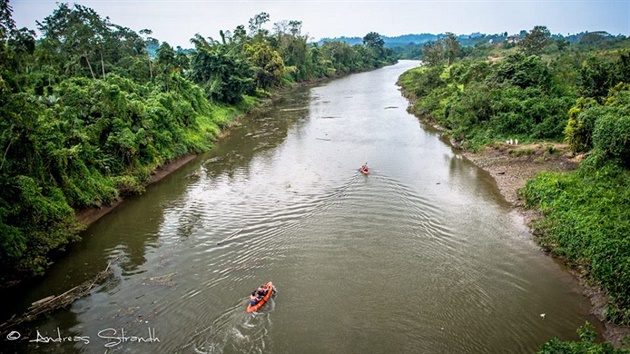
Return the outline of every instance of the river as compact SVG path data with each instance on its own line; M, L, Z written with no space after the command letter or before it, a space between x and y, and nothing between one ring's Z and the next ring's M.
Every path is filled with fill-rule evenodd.
M576 328L594 319L575 279L537 247L522 220L503 199L491 177L468 161L406 111L408 103L395 84L399 75L419 62L405 60L395 65L295 90L271 106L243 119L215 148L147 189L145 194L130 199L91 226L45 276L11 293L3 315L22 309L35 300L70 289L111 264L116 275L70 307L13 332L15 340L1 339L6 351L40 353L147 353L532 353L552 337L577 340ZM256 314L245 313L248 293L271 279L279 293ZM365 177L356 169L367 161L372 173Z

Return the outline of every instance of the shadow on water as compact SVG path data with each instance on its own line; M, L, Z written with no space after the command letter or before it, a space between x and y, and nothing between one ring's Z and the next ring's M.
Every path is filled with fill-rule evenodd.
M574 281L520 235L528 233L498 201L503 201L488 175L477 168L402 109L406 103L393 83L402 71L417 64L410 62L368 73L353 75L313 89L299 89L286 99L247 117L211 150L148 189L143 196L131 198L83 233L84 241L73 245L47 276L12 294L13 310L50 294L58 294L89 278L113 261L116 276L70 307L27 326L31 337L38 328L50 336L59 328L62 334L90 335L95 341L88 346L70 342L46 346L46 352L103 352L107 349L95 334L107 326L140 335L153 328L162 342L110 348L128 353L161 352L235 353L386 352L529 353L553 335L572 339L588 312L584 301L568 287ZM244 312L250 288L270 279L282 288L282 295L254 315ZM367 160L374 173L364 177L356 169ZM16 352L36 351L36 344L21 342ZM373 295L376 287L387 290L385 298Z
M213 178L220 176L233 176L236 171L253 172L248 170L252 159L281 144L286 138L290 129L300 129L301 124L308 116L308 103L311 98L309 88L301 87L287 93L280 99L268 106L252 112L245 117L230 131L228 136L216 142L212 150L198 157L159 182L149 186L143 195L127 197L121 205L94 223L80 235L82 240L66 247L66 252L62 253L44 276L28 280L12 288L0 290L0 294L12 306L3 306L0 312L0 323L13 315L25 312L31 303L52 295L59 295L92 278L111 263L117 277L123 278L146 272L141 266L147 262L147 251L161 246L160 233L168 207L177 207L186 203L180 199L202 172ZM192 234L199 225L202 215L194 211L185 215L175 231L177 235L184 238ZM66 318L63 326L72 327L73 322ZM98 230L98 236L94 236L94 230Z
M300 88L287 97L277 101L271 106L254 112L244 119L240 125L231 129L229 138L218 142L212 150L201 157L202 165L209 177L214 177L224 174L231 178L238 169L247 174L251 173L250 168L252 159L256 156L265 156L265 152L275 148L285 140L290 130L299 130L308 117L308 103L310 99L310 91L306 88Z
M449 152L442 155L444 164L446 165L449 172L449 179L448 183L462 190L469 190L475 192L480 192L477 194L491 197L499 206L508 208L512 206L501 193L494 178L486 170L479 168L473 163L463 156L462 151L453 145L449 138L443 135L442 131L418 119L419 128L428 136L434 137L448 147ZM445 181L435 181L436 184L440 184L445 183Z

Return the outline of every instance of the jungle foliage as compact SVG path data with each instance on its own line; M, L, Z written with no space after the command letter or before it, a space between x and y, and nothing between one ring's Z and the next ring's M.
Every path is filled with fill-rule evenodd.
M582 43L553 42L546 28L536 27L516 46L477 47L449 65L444 50L440 51L432 58L423 61L425 65L405 72L398 81L414 104L409 109L418 116L444 128L444 132L465 149L475 150L491 143L517 139L522 142L565 141L573 153L587 156L576 171L569 173L541 173L519 192L527 206L542 211L544 218L535 224L537 239L541 245L573 266L592 284L602 288L609 297L604 316L612 323L630 326L630 198L630 41L626 38L602 39L601 35L585 36ZM554 339L544 346L540 353L618 353L607 344L601 345L587 341L572 343Z
M37 39L33 30L15 27L9 0L0 0L0 162L0 279L4 282L43 273L51 262L51 253L78 239L77 233L81 227L74 219L75 210L111 204L126 194L141 193L155 168L184 155L208 150L220 131L236 116L252 108L272 90L298 82L371 69L395 62L392 53L384 48L377 33L369 33L364 43L351 46L340 42L331 42L320 46L307 43L307 36L301 33L301 21L278 22L271 33L264 27L271 17L264 12L255 16L249 22L249 33L242 24L233 31L220 31L220 41L198 35L191 39L195 50L183 50L151 37L152 31L145 29L137 33L128 28L114 24L88 7L61 3L53 13L36 24L43 36Z
M577 331L580 341L562 341L555 337L543 345L537 354L626 354L630 353L630 350L622 348L615 348L610 342L600 343L596 342L597 333L593 325L587 322L581 327Z

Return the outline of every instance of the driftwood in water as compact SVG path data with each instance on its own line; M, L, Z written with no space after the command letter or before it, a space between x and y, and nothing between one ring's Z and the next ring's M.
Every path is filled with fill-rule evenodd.
M235 232L226 238L218 242L217 241L217 245L219 245L228 240L237 235L242 231L244 230L240 229L239 230Z
M17 325L35 320L40 316L68 306L80 298L87 296L92 288L97 284L101 284L106 280L113 275L109 263L107 267L104 271L99 272L95 277L57 296L52 295L34 302L31 305L25 313L18 317L15 315L5 322L0 325L0 332Z

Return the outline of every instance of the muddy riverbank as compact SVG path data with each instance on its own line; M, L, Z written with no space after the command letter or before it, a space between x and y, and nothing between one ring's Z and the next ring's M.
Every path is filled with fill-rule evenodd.
M93 223L119 206L125 199L121 198L117 201L110 205L92 208L88 208L75 211L75 218L78 223L86 227ZM147 185L155 183L159 181L171 173L180 168L197 157L197 154L187 154L176 159L156 169L153 173Z
M504 143L496 143L478 152L464 152L463 155L475 164L490 173L504 198L523 216L526 223L531 228L531 223L542 216L537 211L525 208L523 202L518 195L518 190L524 187L528 180L533 178L539 173L544 171L567 172L575 170L583 159L583 155L572 155L565 144L545 142L525 145L519 145ZM601 320L605 328L603 337L618 347L622 345L622 341L626 336L630 336L630 328L604 322L604 312L607 299L606 294L603 290L592 286L580 277L579 271L567 267L568 271L578 278L582 286L584 295L588 297L592 306L591 313ZM532 229L532 233L536 234L536 230Z

